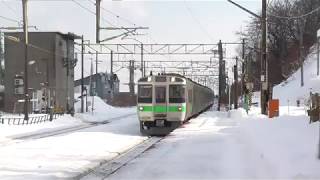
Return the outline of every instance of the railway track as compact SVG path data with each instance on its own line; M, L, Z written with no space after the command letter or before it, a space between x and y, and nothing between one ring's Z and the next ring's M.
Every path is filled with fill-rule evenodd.
M154 137L150 137L144 141L129 149L123 153L110 160L105 160L107 161L101 162L97 167L88 170L75 177L74 179L80 180L95 179L105 179L120 169L128 164L128 163L137 158L145 152L152 148L154 145L166 137L156 137L152 136Z
M21 135L11 136L9 140L2 142L0 142L0 146L4 146L16 143L19 143L24 142L28 140L33 140L38 139L60 135L69 133L84 129L89 128L100 126L109 123L113 121L113 120L126 118L132 116L136 114L137 113L129 113L131 114L127 114L117 117L108 119L104 121L100 122L86 123L88 124L79 125L56 130L38 133L36 133L25 135Z

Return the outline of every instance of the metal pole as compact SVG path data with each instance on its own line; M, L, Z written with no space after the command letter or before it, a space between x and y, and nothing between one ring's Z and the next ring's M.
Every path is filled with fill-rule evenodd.
M236 57L236 65L234 67L234 82L235 80L234 85L234 109L238 109L238 91L237 93L238 89L238 57Z
M219 94L218 99L218 111L220 111L220 107L222 99L221 95L222 97L222 63L223 59L222 44L221 39L218 44L219 61L219 87L218 96Z
M25 96L24 107L24 120L28 120L29 119L28 114L29 107L28 106L29 101L28 86L28 40L29 42L28 35L28 14L27 16L28 11L27 6L28 0L22 0L23 10L23 27L24 31L25 49L25 58L24 75L24 92Z
M97 44L100 43L100 10L101 0L96 0L96 42Z
M81 113L85 112L84 111L84 102L83 98L84 84L84 38L82 34L81 54Z
M110 74L113 75L113 51L111 51L111 56L110 69Z
M146 62L144 60L143 64L144 62L143 69L144 67L143 73L143 77L147 76L146 75Z
M144 51L143 47L143 43L141 43L141 69L142 77L144 77L144 67L143 60L144 62L143 58L144 54L143 56L143 49Z
M69 98L70 100L69 95L69 56L70 52L69 43L69 34L67 37L67 43L66 41L67 47L66 63L66 73L67 77L66 82L66 102L67 100L66 108L68 114L69 112Z
M93 113L94 107L94 93L93 82L95 79L93 77L93 59L91 56L91 63L90 78L90 90L89 94L92 96L91 109Z
M96 74L98 74L98 52L96 50Z

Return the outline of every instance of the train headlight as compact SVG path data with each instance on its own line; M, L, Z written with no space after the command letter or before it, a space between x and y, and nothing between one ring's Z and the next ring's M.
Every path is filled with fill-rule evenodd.
M178 111L182 111L182 107L178 107Z
M143 111L144 109L141 105L139 108L140 111Z

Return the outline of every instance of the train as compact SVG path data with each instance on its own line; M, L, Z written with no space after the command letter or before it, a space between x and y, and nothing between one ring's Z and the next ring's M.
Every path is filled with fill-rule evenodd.
M166 135L193 117L198 115L212 106L214 99L214 91L207 87L199 84L181 75L171 73L169 74L164 74L152 75L140 78L138 81L137 106L138 117L140 124L140 132L145 135Z

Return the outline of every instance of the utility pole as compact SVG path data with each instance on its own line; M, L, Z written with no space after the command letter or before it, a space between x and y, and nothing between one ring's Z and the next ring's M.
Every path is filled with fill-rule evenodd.
M236 3L231 0L227 1L231 3L250 14L257 18L261 21L262 26L262 30L261 51L261 86L260 90L261 94L260 98L261 106L261 113L263 114L267 114L267 104L268 100L272 98L272 88L273 87L269 86L268 72L267 51L267 23L266 19L267 11L267 4L266 0L262 0L262 16L260 16L247 9Z
M242 64L242 65L241 69L242 67L241 74L241 86L240 90L241 94L241 98L243 95L243 90L244 90L243 88L245 84L244 80L245 70L246 63L245 58L245 39L242 39L242 61L243 59Z
M147 76L146 75L146 62L144 60L143 65L143 77Z
M110 56L111 59L110 64L110 74L113 75L113 51L111 51Z
M320 28L317 32L317 76L319 76L319 47L320 33Z
M24 37L25 57L24 75L24 92L25 96L24 105L24 120L29 120L28 113L29 108L28 105L29 101L28 86L28 40L29 42L28 35L28 10L27 8L28 0L22 0L23 12L23 21Z
M267 104L270 97L269 96L269 87L268 70L267 65L268 67L267 56L267 51L266 53L267 45L267 33L266 10L267 9L266 0L262 0L262 19L261 17L262 25L262 31L261 58L261 102L261 113L263 114L267 114Z
M300 54L300 59L301 75L301 84L300 84L302 88L304 85L304 71L303 66L304 62L303 64L304 58L304 47L303 40L305 21L306 20L302 19L300 21L300 36L299 40L300 38L299 42L300 52L299 50Z
M81 43L81 113L84 113L84 102L83 98L84 86L84 38L82 34Z
M100 14L101 16L100 10L101 0L96 0L96 42L97 44L100 43Z
M222 73L223 54L222 45L221 39L218 44L218 48L219 60L219 87L218 96L219 94L218 99L218 111L220 111L220 108L222 99L221 95L222 97L222 78L223 80Z
M129 73L129 90L131 95L134 95L135 91L134 93L134 60L130 60Z
M143 43L141 43L141 71L142 75L140 76L144 77L144 63L143 60L144 62L143 57L144 56L143 53L144 48L143 47Z
M237 93L238 89L238 57L236 57L236 65L234 67L234 109L238 109L238 91Z
M96 51L96 74L98 74L98 51Z
M0 84L3 84L3 75L2 77L3 73L2 62L4 62L4 57L3 42L4 42L3 39L2 33L0 29Z
M113 73L113 51L111 51L110 56L111 56L110 59L111 57L110 62L110 73L111 79L110 77L111 82L110 87L111 87L111 91L112 95L111 93L111 98L113 98L114 88Z

